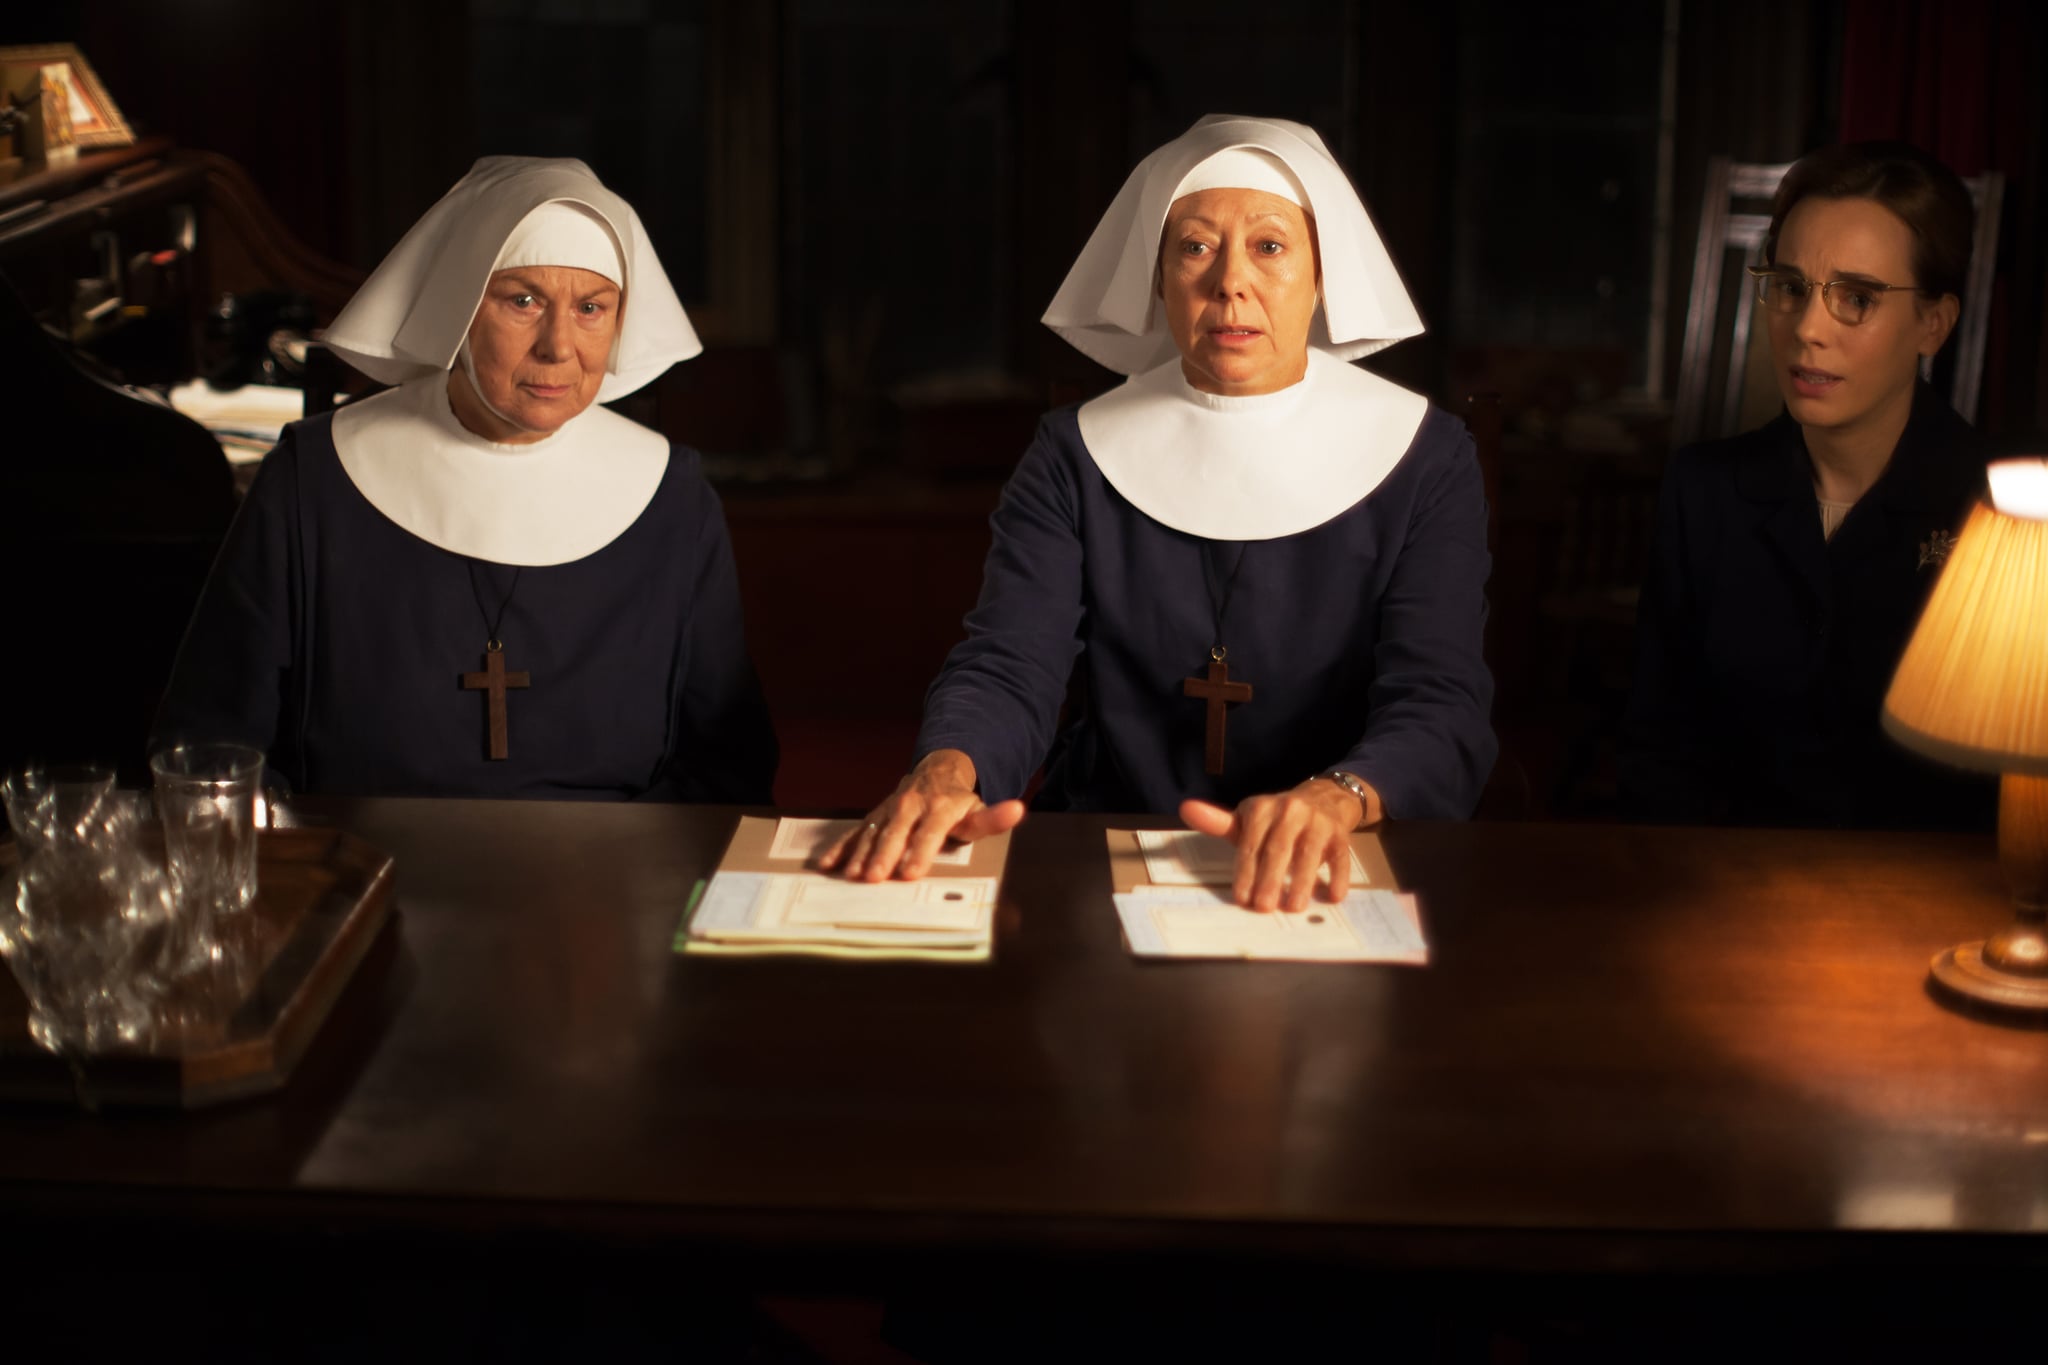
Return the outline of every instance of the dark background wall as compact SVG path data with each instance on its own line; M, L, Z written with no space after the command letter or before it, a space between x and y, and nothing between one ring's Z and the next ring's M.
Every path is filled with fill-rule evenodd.
M851 801L900 762L922 689L973 596L987 507L1042 410L1112 382L1036 321L1101 212L1138 158L1209 111L1280 115L1316 125L1365 196L1431 330L1372 359L1373 367L1455 409L1479 389L1502 392L1509 431L1493 594L1501 726L1521 735L1541 807L1596 810L1597 732L1626 684L1626 632L1557 616L1611 488L1626 533L1603 573L1623 580L1640 545L1641 487L1662 462L1658 397L1672 394L1707 158L1781 162L1839 137L1911 136L1968 174L1996 168L2009 177L1980 425L2010 448L2048 442L2041 70L2048 69L2048 20L2021 0L1443 0L1434 4L1333 0L777 0L756 4L693 0L369 0L325 7L264 0L62 0L6 7L0 43L77 42L136 128L239 160L295 235L324 255L366 270L479 154L579 155L639 208L710 349L644 394L634 414L703 449L727 497L758 657L794 755L868 746L843 784L785 785L784 796ZM848 576L923 582L885 648L810 597Z
M870 459L899 435L904 396L1086 388L1104 379L1034 321L1096 217L1136 158L1210 110L1281 114L1317 125L1368 198L1433 330L1378 362L1388 374L1443 397L1476 380L1538 396L1563 384L1575 398L1669 378L1705 157L1785 160L1842 132L1844 48L1857 47L1852 74L1907 85L1947 62L1949 87L1980 86L1985 148L2019 190L1987 427L2040 429L2039 94L1996 92L2000 59L2038 74L2048 50L2031 7L1989 0L1919 3L1603 0L1534 5L1457 0L1426 6L1341 0L1272 0L1256 9L1205 0L782 0L739 6L692 0L371 0L330 7L257 0L103 0L10 7L0 39L77 41L134 123L239 159L309 246L367 267L478 154L507 151L583 156L639 207L711 340L774 348L802 428L768 433L844 465ZM1646 367L1660 253L1667 340L1656 377ZM1658 182L1660 135L1670 133L1669 187Z

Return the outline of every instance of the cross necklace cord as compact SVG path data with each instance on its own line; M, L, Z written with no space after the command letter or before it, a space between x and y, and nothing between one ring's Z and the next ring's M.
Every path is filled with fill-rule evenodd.
M512 581L500 602L495 617L485 605L482 589L478 582L475 560L466 560L473 595L487 628L484 669L459 675L462 690L483 691L487 694L488 757L492 760L504 760L509 756L507 690L529 688L530 676L527 671L509 672L505 669L504 649L499 633L506 611L517 587L522 568L515 566Z
M1205 773L1220 776L1225 770L1226 734L1226 705L1251 701L1254 691L1249 684L1229 679L1224 630L1226 616L1248 546L1242 544L1219 593L1216 580L1221 576L1213 558L1214 544L1203 543L1203 577L1215 621L1206 678L1184 678L1183 695L1206 702Z

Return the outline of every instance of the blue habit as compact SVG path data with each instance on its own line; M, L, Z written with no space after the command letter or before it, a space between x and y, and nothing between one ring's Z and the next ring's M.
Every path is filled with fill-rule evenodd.
M767 802L777 761L776 741L745 646L734 564L718 498L701 476L695 452L673 446L664 476L645 511L609 545L577 561L514 570L439 548L391 522L359 492L335 453L330 414L292 425L261 466L203 593L157 718L154 747L184 739L232 739L261 748L296 792L340 794ZM530 674L530 686L507 694L509 757L488 759L486 696L460 686L461 674L483 670L487 626L478 596L493 615L510 588L501 629L506 669Z
M929 691L917 753L960 748L973 760L984 800L1020 797L1043 760L1047 776L1034 804L1044 809L1171 813L1188 796L1231 806L1249 795L1283 790L1332 767L1352 771L1379 790L1390 816L1463 819L1474 808L1497 751L1488 716L1494 687L1482 651L1489 558L1482 479L1468 432L1451 416L1431 408L1404 456L1374 492L1315 529L1275 539L1220 546L1222 567L1240 564L1224 630L1231 679L1252 685L1253 700L1229 708L1225 773L1204 772L1205 702L1183 695L1184 679L1205 676L1215 623L1203 566L1208 541L1164 526L1137 509L1103 478L1083 444L1074 407L1047 415L998 504L979 603L966 619L967 638L954 649ZM1079 686L1064 730L1054 735L1071 674Z

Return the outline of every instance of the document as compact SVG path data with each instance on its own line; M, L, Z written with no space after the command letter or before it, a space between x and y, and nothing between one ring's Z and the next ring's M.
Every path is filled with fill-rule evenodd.
M1428 950L1415 897L1396 891L1397 881L1375 831L1351 833L1352 881L1344 901L1333 904L1327 898L1327 886L1303 913L1261 912L1238 907L1229 898L1236 849L1228 841L1185 830L1108 830L1106 837L1113 902L1130 952L1139 957L1317 962L1370 962L1427 965Z
M987 940L997 892L995 879L951 879L943 881L856 883L817 875L720 872L709 882L691 926L694 935L727 942L801 939L816 942L965 947Z
M1006 861L1009 835L997 835L950 852L920 881L851 882L808 865L828 843L857 822L742 818L715 872L693 896L675 936L675 951L696 954L801 954L849 958L984 962L992 956L1000 879Z
M1145 861L1147 879L1156 886L1230 885L1234 879L1236 848L1229 840L1189 830L1142 830L1133 832ZM1351 886L1360 887L1371 884L1365 867L1354 848L1351 854ZM1319 869L1319 882L1328 883L1329 876L1327 865Z
M1373 962L1427 965L1428 953L1414 896L1376 888L1352 890L1341 903L1314 902L1303 912L1260 912L1237 906L1223 894L1206 887L1154 886L1116 894L1114 900L1130 950L1137 956L1311 962Z
M301 389L252 384L232 391L217 391L201 379L173 388L168 394L169 406L201 423L220 440L230 460L240 464L258 460L279 441L283 426L302 417L305 397Z
M855 820L833 820L783 817L779 820L768 856L773 860L812 863L842 835L859 827L862 822ZM954 845L943 849L933 858L933 866L966 867L970 865L971 845Z

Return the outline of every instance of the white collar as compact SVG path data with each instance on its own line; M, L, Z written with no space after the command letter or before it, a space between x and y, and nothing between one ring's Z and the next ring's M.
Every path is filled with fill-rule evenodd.
M1171 528L1208 539L1242 541L1271 539L1312 529L1345 512L1377 488L1411 446L1429 405L1424 397L1313 349L1303 381L1273 394L1231 398L1197 391L1185 379L1177 356L1081 406L1077 418L1087 451L1111 486L1147 516Z
M355 486L376 509L408 532L438 547L478 559L511 565L542 566L573 562L607 546L637 520L651 500L666 470L670 450L666 438L595 404L541 441L516 446L493 443L463 428L448 402L446 373L420 378L340 409L333 418L332 435L342 466Z

